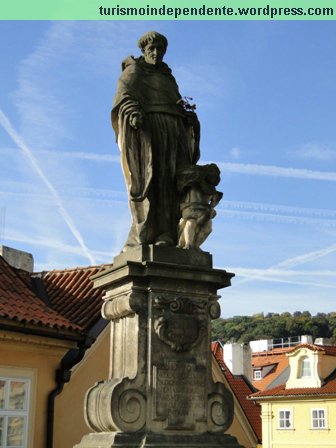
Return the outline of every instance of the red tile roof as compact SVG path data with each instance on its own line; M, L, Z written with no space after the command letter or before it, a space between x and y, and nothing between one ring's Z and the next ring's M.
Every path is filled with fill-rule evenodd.
M93 289L93 281L90 280L91 276L106 268L105 264L100 266L50 271L39 274L42 280L46 291L47 296L53 309L73 322L85 329L89 329L95 322L101 318L102 297L104 292L102 288Z
M10 319L10 321L47 327L55 329L64 329L77 332L81 332L82 328L78 325L56 311L50 308L38 298L36 294L29 287L25 277L21 272L10 266L0 255L0 318Z
M286 352L288 352L288 348L286 349L276 349L271 351L252 354L252 365L253 369L266 367L268 366L275 365L262 379L258 380L253 380L252 383L255 388L259 390L265 390L289 365L289 361Z
M300 344L288 351L288 354L294 353L295 351L300 350L303 348L307 348L313 351L318 351L322 352L327 355L332 356L336 356L336 346L321 345L313 344Z
M94 266L81 268L48 271L40 273L30 274L12 267L0 256L0 317L9 320L12 324L16 322L34 325L83 334L91 328L101 317L102 297L104 293L102 288L93 289L93 282L91 276L106 268L106 265Z
M306 344L300 344L294 347L288 348L276 349L265 352L255 353L252 354L252 365L253 369L256 369L270 366L274 366L261 380L253 380L252 383L255 388L259 390L266 390L272 383L289 365L288 355L293 354L298 350L300 350L305 347L313 351L318 351L330 356L336 356L336 346L326 346L304 343Z
M223 348L220 342L212 342L212 351L219 366L230 386L249 422L259 442L262 440L261 421L261 408L252 401L247 398L255 389L248 382L246 378L242 375L233 375L223 361Z
M325 379L325 383L319 388L286 388L285 385L280 385L271 389L263 391L260 391L251 395L251 398L256 399L262 399L276 397L289 397L293 396L297 397L300 396L304 397L304 396L325 395L329 395L336 396L336 369Z

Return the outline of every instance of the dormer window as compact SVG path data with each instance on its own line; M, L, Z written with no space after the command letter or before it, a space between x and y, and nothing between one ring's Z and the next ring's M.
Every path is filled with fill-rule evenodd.
M311 366L310 359L306 356L305 356L301 358L299 368L299 378L307 378L311 377Z
M321 361L321 357L324 353L322 350L313 346L309 347L300 346L288 353L290 372L289 377L286 383L286 389L297 388L321 388L323 380L322 372L319 366Z
M253 373L253 379L256 380L261 380L262 378L262 372L259 368L258 370L254 370Z

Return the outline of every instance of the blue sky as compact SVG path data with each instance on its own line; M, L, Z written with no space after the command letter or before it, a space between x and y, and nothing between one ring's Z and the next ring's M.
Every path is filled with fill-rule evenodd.
M216 162L222 170L220 189L225 193L213 226L213 232L202 248L213 253L215 266L236 273L232 287L221 292L222 315L226 317L242 314L308 310L313 313L334 311L336 284L336 156L335 115L336 93L335 72L336 22L191 21L133 22L12 22L1 22L0 33L1 71L0 96L0 145L1 165L0 188L0 243L33 253L36 271L108 263L121 249L128 233L130 220L124 183L119 163L119 153L110 124L109 115L122 60L130 54L139 55L136 43L142 33L154 29L166 35L170 43L165 60L173 70L182 95L193 97L201 123L201 140L202 162Z

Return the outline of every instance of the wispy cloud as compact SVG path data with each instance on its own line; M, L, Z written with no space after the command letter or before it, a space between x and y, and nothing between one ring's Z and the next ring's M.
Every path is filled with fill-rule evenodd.
M229 89L228 86L228 77L222 67L220 68L195 62L194 64L176 66L174 69L174 75L179 81L179 89L183 97L184 96L192 96L198 107L218 101L218 99L226 96Z
M18 74L18 88L12 95L20 117L20 132L28 144L34 144L34 148L52 148L55 142L59 142L63 139L69 137L69 132L64 120L67 109L66 103L61 101L57 83L50 83L49 75L54 70L59 72L58 59L60 54L64 57L71 48L71 36L74 25L72 22L60 23L52 23L44 37L20 64Z
M84 242L83 238L68 212L67 211L64 206L60 196L44 172L35 158L30 148L26 144L20 135L15 130L2 110L0 108L0 124L7 133L28 159L36 173L48 190L55 203L56 206L69 229L79 244L85 254L92 264L95 264L95 260Z
M19 117L16 131L3 114L2 124L11 135L12 139L27 156L34 169L27 170L26 164L16 155L21 153L15 148L1 147L0 152L11 157L14 175L28 181L18 185L4 185L6 177L1 179L2 197L10 196L16 199L7 220L9 224L6 239L10 239L11 232L20 226L18 217L27 222L24 232L37 235L41 243L36 246L44 248L43 259L47 263L64 259L65 263L74 263L75 257L64 257L59 249L64 247L64 253L71 254L71 242L69 234L76 239L79 245L76 256L83 255L94 265L96 260L103 261L112 257L114 241L125 237L125 214L122 210L127 210L127 198L124 192L98 190L93 194L87 186L93 174L85 172L86 166L75 161L90 162L93 158L96 163L114 163L120 160L118 155L104 154L100 157L96 147L91 153L82 151L65 151L69 141L73 141L76 130L74 116L78 107L73 98L77 94L74 79L79 76L83 78L111 77L111 71L116 69L127 54L125 49L128 45L128 26L124 24L105 23L93 25L87 22L52 22L36 46L18 65L17 89L12 95ZM110 205L101 211L93 201L105 201L108 197ZM111 210L112 207L119 212L118 216L123 226L121 231ZM98 254L97 248L112 248L110 253ZM98 233L106 235L105 242L99 240ZM51 238L54 242L53 248L47 243ZM71 65L71 70L64 70L64 66ZM119 36L115 39L111 39L111 33ZM80 217L75 224L73 216ZM31 244L23 238L22 244ZM46 188L41 188L41 179ZM136 34L137 24L132 31ZM7 179L13 178L8 172ZM76 143L82 146L80 139ZM74 95L67 95L70 90ZM20 215L15 210L21 210Z
M241 149L238 147L233 147L229 152L230 156L234 158L235 159L239 159L241 156Z
M331 161L336 160L336 149L328 146L324 144L316 142L311 142L303 145L298 149L290 153L300 158L305 159L321 161Z

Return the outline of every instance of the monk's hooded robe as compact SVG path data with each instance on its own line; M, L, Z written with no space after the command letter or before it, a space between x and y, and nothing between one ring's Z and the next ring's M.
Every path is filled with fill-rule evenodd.
M123 71L119 81L112 111L112 123L121 153L121 161L129 196L129 203L133 221L125 248L142 244L177 244L177 230L179 218L179 200L176 185L176 173L178 168L196 163L199 158L199 122L194 112L188 112L183 108L178 87L169 67L163 62L159 66L146 63L143 57L136 59L130 56L122 64ZM144 120L138 130L129 125L130 117L140 112Z

